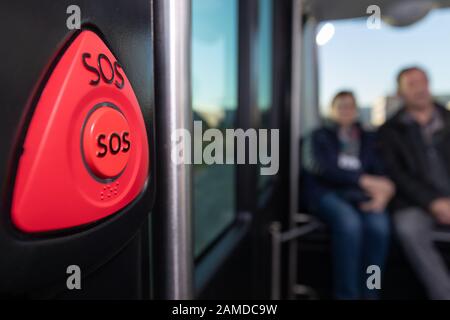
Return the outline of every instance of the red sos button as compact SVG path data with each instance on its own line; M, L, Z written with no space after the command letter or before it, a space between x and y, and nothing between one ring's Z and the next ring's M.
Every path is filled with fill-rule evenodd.
M85 123L82 134L82 143L84 159L89 170L97 177L101 179L115 179L121 174L127 165L132 144L128 122L118 107L109 103L103 103L93 108Z
M146 126L139 103L125 69L99 36L91 31L85 30L72 39L52 70L43 88L33 112L25 137L15 179L11 211L11 220L18 230L28 233L37 233L68 229L81 226L86 226L115 214L125 214L124 208L132 205L146 187L149 177L149 142L147 136Z

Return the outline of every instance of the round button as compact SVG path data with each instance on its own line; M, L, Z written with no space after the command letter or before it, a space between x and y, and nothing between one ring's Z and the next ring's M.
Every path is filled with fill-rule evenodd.
M91 113L86 121L83 131L82 142L84 159L90 170L98 177L104 179L112 179L120 175L125 168L128 162L130 150L132 146L130 131L128 123L125 117L117 108L107 105L103 105L96 109Z

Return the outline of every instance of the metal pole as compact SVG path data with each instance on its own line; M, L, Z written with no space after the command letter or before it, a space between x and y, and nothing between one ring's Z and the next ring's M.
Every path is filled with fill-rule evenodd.
M156 209L153 215L153 258L154 274L158 275L154 280L154 299L171 299L176 300L193 298L193 268L191 196L192 188L190 165L182 164L177 164L171 160L171 153L176 146L170 142L172 134L177 129L186 129L192 132L191 83L191 0L154 0L155 88L155 116L156 138L157 194Z
M271 282L272 280L271 289L271 300L280 300L281 296L281 251L281 224L278 222L273 222L270 227L270 232L272 239L272 246L271 267L272 265L271 272Z
M293 0L292 35L292 82L291 109L290 156L290 192L289 196L290 200L289 210L290 216L290 229L296 228L296 216L298 208L298 189L299 167L300 158L299 154L300 124L301 90L301 82L302 42L302 0ZM294 299L293 289L297 281L297 242L292 240L289 244L288 294L289 299Z

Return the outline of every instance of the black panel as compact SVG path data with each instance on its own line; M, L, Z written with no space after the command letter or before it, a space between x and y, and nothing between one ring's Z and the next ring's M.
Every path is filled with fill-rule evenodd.
M87 278L92 273L90 280L97 278L100 285L91 296L99 297L104 293L108 298L115 295L106 284L105 276L99 276L105 263L109 261L118 267L104 267L108 279L122 277L131 281L142 281L138 266L142 259L141 252L147 250L132 240L138 233L151 209L153 201L155 174L153 170L154 141L153 136L153 109L151 1L143 0L128 1L112 0L80 1L68 0L50 1L17 0L0 3L1 18L0 23L3 44L0 48L0 58L2 62L2 72L0 76L0 103L2 113L0 119L0 180L1 184L0 217L0 295L15 296L48 296L65 289L67 265L78 264ZM96 31L105 41L110 49L120 62L133 87L143 113L150 142L150 177L147 185L141 196L121 212L94 225L62 234L35 236L22 234L11 224L10 213L11 197L17 165L24 137L41 89L59 56L76 33L66 28L67 8L70 4L80 6L83 27ZM130 261L131 265L123 270L124 259ZM139 236L138 243L146 243ZM119 257L114 257L125 248ZM89 297L89 291L82 297ZM143 289L135 286L136 291ZM118 297L123 296L117 291Z

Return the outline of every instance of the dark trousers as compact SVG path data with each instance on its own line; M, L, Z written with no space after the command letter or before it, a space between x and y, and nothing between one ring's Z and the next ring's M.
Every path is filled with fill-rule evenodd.
M388 252L390 233L390 225L389 218L386 212L363 212L334 193L328 193L319 199L318 216L331 228L332 238L334 295L336 299L377 299L380 291L376 289L368 289L367 280L369 276L366 272L367 268L372 265L378 266L383 274L386 257Z
M431 215L420 208L416 207L411 207L397 212L394 216L394 223L399 239L410 262L413 268L424 285L427 291L429 298L435 300L450 300L450 274L444 261L434 244L434 241L441 241L450 242L450 232L446 231L439 231L437 222Z

